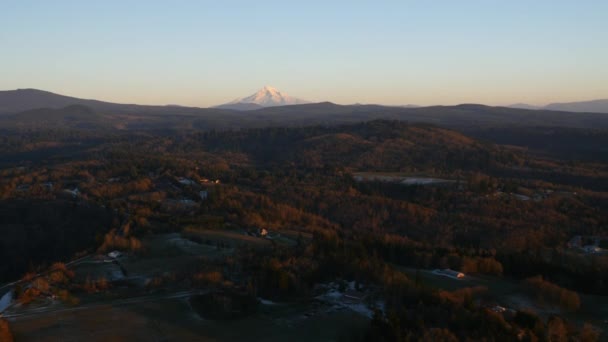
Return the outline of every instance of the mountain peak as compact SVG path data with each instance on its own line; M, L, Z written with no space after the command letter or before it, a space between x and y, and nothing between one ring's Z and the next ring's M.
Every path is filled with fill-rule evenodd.
M255 93L247 97L235 99L235 100L223 106L239 104L253 104L265 107L280 106L302 104L309 103L309 101L304 100L290 96L269 85L268 84Z
M267 85L265 85L260 91L274 92L278 92L279 91L275 88L271 86Z
M257 92L256 94L265 95L265 94L269 94L272 96L282 96L283 94L277 89L271 86L266 85Z

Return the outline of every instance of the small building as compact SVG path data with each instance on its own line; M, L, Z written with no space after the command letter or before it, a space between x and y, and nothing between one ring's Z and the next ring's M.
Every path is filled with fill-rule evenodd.
M342 295L344 301L347 302L352 303L354 304L363 302L367 296L367 293L359 291L348 289Z
M461 272L456 271L449 269L443 269L438 272L441 274L450 277L458 279L462 279L465 278L465 274Z
M258 236L263 237L264 237L268 235L268 231L264 228L260 228L259 230L258 228Z
M80 194L80 192L78 188L73 188L75 189L64 189L63 192L70 195L74 198L78 197Z
M181 178L178 179L178 182L183 185L187 186L191 186L196 184L193 180L186 178L181 177Z
M208 197L208 191L201 191L200 190L199 195L201 199L202 200L206 200Z
M121 257L122 255L123 254L119 251L113 251L109 253L108 252L108 257L115 259Z
M507 308L504 307L499 305L496 305L492 307L491 310L497 313L503 313L507 311Z
M587 246L583 246L582 248L585 253L598 253L602 252L602 249L599 247L595 245L585 245Z

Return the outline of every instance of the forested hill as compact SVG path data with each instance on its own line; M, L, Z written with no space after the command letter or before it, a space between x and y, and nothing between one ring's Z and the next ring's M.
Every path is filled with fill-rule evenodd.
M481 143L458 132L424 124L410 124L398 121L378 120L370 122L350 125L330 126L318 126L302 128L275 128L253 129L231 132L205 132L198 135L201 143L208 151L241 152L247 154L256 162L281 164L289 163L306 168L346 168L383 171L402 171L414 172L424 170L433 170L437 172L450 172L456 170L474 170L485 169L498 164L513 163L517 157L514 152L489 143Z
M75 253L87 250L94 246L96 242L96 238L106 233L113 222L114 213L109 210L98 207L86 205L78 205L73 202L57 200L53 201L33 200L0 200L0 231L2 235L0 242L0 257L7 262L0 263L0 283L22 275L24 271L37 266L71 258Z

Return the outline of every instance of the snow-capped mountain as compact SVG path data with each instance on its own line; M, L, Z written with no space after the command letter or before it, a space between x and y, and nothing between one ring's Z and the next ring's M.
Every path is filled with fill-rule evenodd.
M310 103L309 101L304 100L290 96L270 86L265 86L257 92L248 97L240 98L220 106L218 107L225 108L236 107L243 108L249 108L254 109L258 106L263 107L267 107L291 105Z

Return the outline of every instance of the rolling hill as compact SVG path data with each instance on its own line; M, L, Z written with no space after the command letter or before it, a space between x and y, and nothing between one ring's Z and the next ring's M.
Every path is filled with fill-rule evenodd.
M84 99L62 95L46 91L34 89L16 89L18 90L0 91L0 116L9 114L13 114L36 109L45 108L58 109L74 105L79 105L88 107L97 112L103 113L120 114L149 113L147 114L173 114L194 113L202 110L201 108L177 106L173 105L165 106L159 106L128 104L122 104L102 101L91 99Z
M541 110L563 111L570 112L602 113L608 113L608 99L597 99L599 100L582 101L563 103L552 103L545 106L536 106L523 103L518 103L507 107L520 109Z

